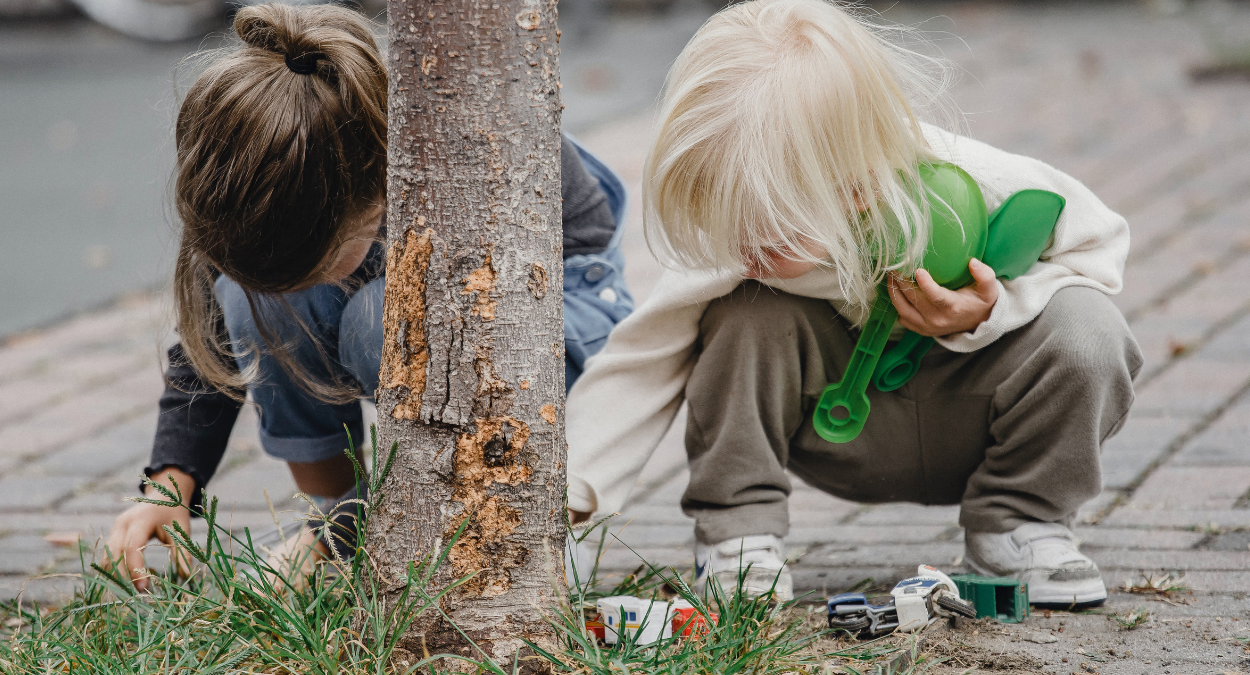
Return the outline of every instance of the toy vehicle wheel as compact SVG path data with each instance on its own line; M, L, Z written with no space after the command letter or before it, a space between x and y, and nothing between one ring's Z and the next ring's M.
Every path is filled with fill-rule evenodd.
M866 616L859 616L832 618L829 619L829 628L837 630L842 630L854 633L867 629L870 625L870 619Z
M976 610L973 604L948 595L944 595L936 599L936 604L945 609L953 613L969 618L976 618Z

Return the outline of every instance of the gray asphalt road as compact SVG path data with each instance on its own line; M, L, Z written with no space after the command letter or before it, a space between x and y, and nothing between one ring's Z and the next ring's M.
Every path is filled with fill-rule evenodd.
M161 286L171 275L176 229L167 198L173 153L171 129L177 102L175 82L180 62L202 44L153 45L133 41L87 21L79 19L49 23L0 24L0 337L43 325L133 291ZM576 134L649 105L659 93L667 67L710 11L693 3L658 16L604 17L584 9L568 12L562 56L566 129Z

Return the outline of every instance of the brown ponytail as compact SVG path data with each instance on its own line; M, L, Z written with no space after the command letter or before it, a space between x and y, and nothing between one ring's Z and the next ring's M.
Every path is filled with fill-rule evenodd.
M176 121L177 157L175 203L183 228L174 279L177 325L186 355L205 382L239 397L253 374L236 372L228 339L216 329L220 311L212 296L214 274L221 273L240 284L247 293L260 334L280 364L313 394L331 401L347 396L339 384L310 382L258 310L276 305L269 297L312 285L333 265L340 246L352 235L361 217L385 200L387 87L386 72L367 21L357 13L340 7L269 4L241 8L233 24L242 43L207 68L189 89Z

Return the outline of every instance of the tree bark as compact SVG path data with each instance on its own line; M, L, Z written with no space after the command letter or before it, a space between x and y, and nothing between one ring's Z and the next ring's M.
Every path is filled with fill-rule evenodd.
M559 52L555 0L389 0L389 64L390 80L387 285L384 310L384 346L378 400L381 442L400 446L380 509L369 521L366 544L392 594L398 589L409 562L442 547L467 517L470 523L434 579L436 589L470 573L474 578L445 597L441 605L453 622L491 657L506 664L522 648L521 637L550 646L555 636L539 610L554 607L563 558L565 468L561 226ZM432 612L421 617L401 643L412 653L455 653L482 658L445 619Z

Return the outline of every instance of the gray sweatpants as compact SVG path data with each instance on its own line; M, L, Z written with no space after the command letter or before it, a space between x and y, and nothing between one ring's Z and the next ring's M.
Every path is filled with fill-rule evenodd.
M1058 291L1039 318L978 351L965 354L934 346L916 376L902 388L886 394L870 386L871 413L861 434L850 443L834 444L821 439L812 428L812 411L825 385L840 379L859 333L825 301L793 295L746 281L732 293L711 303L700 323L700 354L686 388L689 411L686 439L691 478L681 506L696 522L696 539L707 544L758 533L784 537L789 530L787 468L813 486L841 498L868 503L904 501L925 504L961 504L960 524L974 531L1006 532L1027 521L1063 521L1101 490L1099 446L1121 426L1134 398L1132 381L1142 365L1141 353L1121 313L1102 292L1075 286Z

